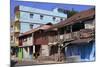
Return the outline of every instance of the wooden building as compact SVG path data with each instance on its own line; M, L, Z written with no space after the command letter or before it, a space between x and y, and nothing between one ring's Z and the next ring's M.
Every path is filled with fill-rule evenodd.
M87 61L94 61L95 59L95 9L90 9L88 10L87 10L80 12L65 20L53 25L51 24L50 23L39 27L24 33L19 37L19 42L21 46L25 46L30 45L32 48L32 50L28 47L28 52L29 50L28 55L30 55L29 53L32 51L31 55L32 54L36 58L39 56L44 56L44 57L48 56L48 57L50 56L54 58L56 58L57 62L58 60L62 60L61 56L63 56L63 61L65 57L66 60L64 61L68 62L72 62ZM26 42L28 43L24 45L25 42ZM29 40L26 39L30 38L29 39ZM31 42L32 44L29 43ZM26 55L25 53L24 55Z
M58 41L57 39L58 46L63 47L60 50L61 53L65 53L64 54L67 61L68 59L70 60L66 62L86 61L90 61L95 60L95 9L88 9L90 10L83 11L78 13L67 19L66 20L54 25L53 26L51 29L56 28L58 29ZM53 39L54 39L54 37L50 37Z
M51 35L53 32L54 34L55 29L54 31L49 31L48 33L47 29L51 27L52 25L53 24L49 23L48 24L41 26L37 28L31 30L24 33L20 36L19 37L19 46L23 49L22 54L23 54L23 58L30 58L31 56L31 59L33 55L36 59L38 56L49 56L49 48L48 41L49 43L48 36Z

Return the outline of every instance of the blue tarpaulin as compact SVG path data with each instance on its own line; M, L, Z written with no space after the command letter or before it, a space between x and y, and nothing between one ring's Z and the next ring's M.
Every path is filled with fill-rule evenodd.
M65 47L65 53L66 57L73 56L80 56L80 60L83 61L91 61L95 60L95 42L91 42L89 43L83 43L81 44L80 42L80 45L73 44L73 45Z

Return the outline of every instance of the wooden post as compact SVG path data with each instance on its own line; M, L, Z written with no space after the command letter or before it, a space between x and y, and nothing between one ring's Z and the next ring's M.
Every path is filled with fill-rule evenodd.
M72 33L72 25L70 25L70 29Z
M27 47L28 51L28 55L30 56L30 49L31 48ZM29 58L29 57L28 56L28 58Z
M34 31L32 34L32 43L33 49L32 54L34 60L35 56L34 58L35 49L34 40ZM30 29L33 29L34 24L30 24L32 25L32 28Z
M66 28L65 26L64 33L64 42L66 39Z
M61 45L60 36L60 32L58 30L58 57L57 61L59 61L60 57L60 43Z
M72 29L72 25L70 25L71 37L72 40L73 38Z

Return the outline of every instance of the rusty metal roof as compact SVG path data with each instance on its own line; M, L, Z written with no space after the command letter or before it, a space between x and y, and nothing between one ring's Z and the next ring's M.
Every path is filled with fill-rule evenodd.
M80 39L72 41L71 44L75 44L76 42L76 44L79 43L88 43L93 40L95 39L93 38L87 38L83 39Z
M43 25L37 28L35 28L26 32L25 32L21 35L18 37L24 36L30 34L39 30L46 30L50 28L51 28L52 25Z
M47 30L45 31L49 30L52 30L56 28L58 28L68 25L70 25L78 22L75 21L78 21L86 19L93 18L93 17L95 14L95 9L90 9L88 10L87 10L80 12L65 20L60 22L61 23L59 23L52 25L43 25L39 27L26 32L21 35L22 36L30 34L33 32L40 30Z
M52 28L56 28L55 27L59 28L64 26L69 25L76 23L77 23L77 21L88 19L93 18L95 14L95 9L89 9L78 13L67 19L61 22L54 25L53 26Z

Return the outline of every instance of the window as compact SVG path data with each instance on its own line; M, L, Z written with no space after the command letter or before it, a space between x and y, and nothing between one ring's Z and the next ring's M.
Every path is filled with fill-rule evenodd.
M42 20L43 19L43 15L40 15L40 19Z
M66 26L66 33L70 33L71 32L71 28L70 25L68 26Z
M31 37L29 37L29 40L31 40Z
M30 18L33 18L33 14L31 12L30 14Z
M13 40L13 36L11 36L11 42Z
M55 21L55 19L57 18L53 17L53 21Z
M64 34L65 27L59 29L60 32L58 33L63 34Z
M72 26L72 31L74 32L75 31L79 31L80 29L84 29L84 23L77 23L73 25Z
M33 29L33 25L31 23L30 25L30 29Z
M61 17L60 21L64 20L62 19Z

